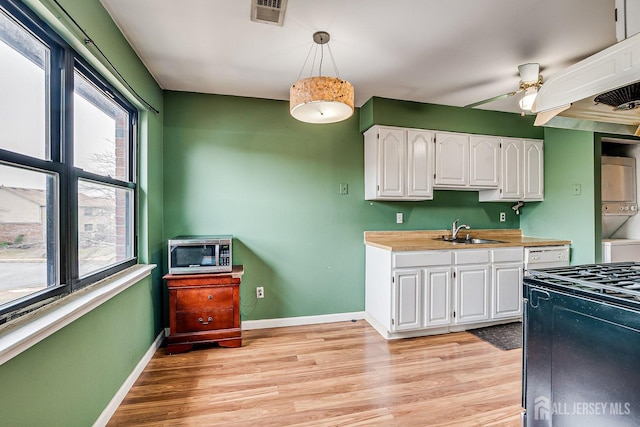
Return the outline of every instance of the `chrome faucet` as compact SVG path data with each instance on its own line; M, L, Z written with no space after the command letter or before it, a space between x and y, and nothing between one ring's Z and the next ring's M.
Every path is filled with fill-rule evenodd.
M457 238L459 231L464 228L465 229L469 230L471 226L464 224L458 226L459 219L457 219L453 222L452 227L452 234L451 238L452 240Z

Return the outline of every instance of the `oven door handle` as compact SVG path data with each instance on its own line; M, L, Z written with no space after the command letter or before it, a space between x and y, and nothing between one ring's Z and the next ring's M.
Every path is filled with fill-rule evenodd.
M536 308L539 306L539 302L540 300L544 300L546 301L550 300L550 294L547 292L543 290L537 289L531 289L530 292L529 299L529 303L532 308Z

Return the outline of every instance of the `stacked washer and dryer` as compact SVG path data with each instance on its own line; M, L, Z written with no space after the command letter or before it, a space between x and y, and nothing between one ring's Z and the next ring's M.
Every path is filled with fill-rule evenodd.
M602 161L602 239L602 262L608 263L613 262L640 261L640 216L636 216L637 210L637 187L636 164L635 158L631 157L603 156Z

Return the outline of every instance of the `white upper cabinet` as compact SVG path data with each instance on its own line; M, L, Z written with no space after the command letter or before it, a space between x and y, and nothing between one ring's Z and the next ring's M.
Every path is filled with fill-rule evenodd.
M499 183L500 145L499 138L494 137L442 132L438 132L435 136L436 164L436 170L434 186L438 188L449 189L476 189L497 188Z
M469 173L469 143L468 136L464 134L458 134L438 132L435 136L436 166L435 183L436 186L446 185L459 187L468 185Z
M514 199L519 200L525 196L523 192L524 186L523 180L524 178L524 148L522 140L512 139L503 139L502 144L502 186L500 190L500 198L505 200Z
M406 147L405 132L401 130L382 128L379 132L379 143L378 148L380 161L378 165L379 173L379 194L382 196L395 197L402 197L405 191Z
M470 136L469 141L470 161L469 168L469 183L471 187L498 187L499 183L499 172L501 155L499 138L487 136Z
M434 189L457 190L479 190L479 201L542 201L544 193L543 156L543 141L517 138L502 138L491 136L413 129L376 125L364 132L365 170L365 200L411 201L432 200Z
M501 138L501 151L500 184L498 189L479 191L479 201L542 201L544 196L544 163L543 140L535 140L512 138Z
M433 132L414 130L407 130L407 196L412 198L429 199L433 199L433 163L434 159Z
M543 172L544 168L543 141L539 140L524 140L524 172L525 176L524 185L524 200L535 201L541 201L544 197L544 176Z
M433 198L433 132L427 131L390 127L374 126L365 132L365 200L429 200Z

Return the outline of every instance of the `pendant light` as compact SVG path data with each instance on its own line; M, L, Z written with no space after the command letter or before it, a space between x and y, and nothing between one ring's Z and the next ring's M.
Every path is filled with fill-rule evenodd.
M313 34L314 45L310 49L297 81L290 87L290 113L296 119L307 123L322 124L339 122L352 116L354 109L354 87L347 81L339 78L334 59L328 44L330 34L322 30ZM315 45L316 51L311 68L312 74L319 48L320 56L318 70L318 76L299 79ZM324 47L325 43L331 57L336 77L322 76L322 68L324 56Z

